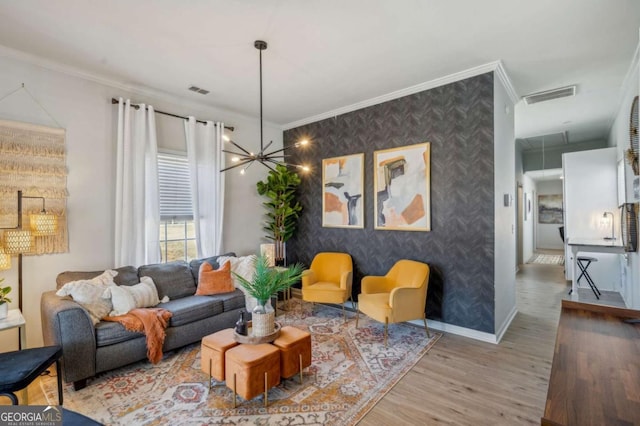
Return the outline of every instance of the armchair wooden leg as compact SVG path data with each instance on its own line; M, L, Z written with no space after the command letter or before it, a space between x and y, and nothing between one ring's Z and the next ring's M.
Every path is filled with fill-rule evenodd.
M357 310L357 305L353 300L352 296L350 296L350 300L352 304L352 307Z
M384 346L387 347L387 343L388 329L388 317L385 317L384 335Z
M431 337L430 334L427 323L426 318L426 314L423 314L423 319L427 336L429 338Z
M344 305L344 301L342 304L342 308L343 316L344 323L346 323L346 313Z

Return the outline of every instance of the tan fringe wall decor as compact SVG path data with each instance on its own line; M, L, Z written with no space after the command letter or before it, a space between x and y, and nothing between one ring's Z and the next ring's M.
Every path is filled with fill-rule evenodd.
M66 164L65 129L54 128L28 123L0 120L0 228L15 227L17 223L17 190L23 190L23 197L44 197L47 211L58 216L58 235L35 237L35 250L31 254L68 253L68 234L66 210L67 188L67 171ZM43 200L23 198L23 229L29 229L29 214L41 212Z

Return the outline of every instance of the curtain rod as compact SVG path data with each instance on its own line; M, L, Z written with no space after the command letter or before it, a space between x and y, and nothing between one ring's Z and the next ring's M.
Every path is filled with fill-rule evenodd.
M186 117L170 113L157 110L154 109L154 112L160 114L183 119L188 119L188 117ZM140 105L138 104L131 103L131 106L136 109L136 110L140 108ZM225 129L232 131L234 131L234 126L224 126ZM118 104L119 100L112 98L112 104ZM207 122L202 120L196 120L198 123L207 124ZM147 106L145 106L146 110Z

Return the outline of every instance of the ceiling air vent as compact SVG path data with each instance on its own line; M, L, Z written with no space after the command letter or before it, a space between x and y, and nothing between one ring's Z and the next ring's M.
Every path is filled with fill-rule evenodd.
M211 92L193 85L189 87L188 90L201 94L205 95Z
M523 98L528 105L560 98L572 96L575 96L576 92L576 85L569 86L536 93L525 96Z

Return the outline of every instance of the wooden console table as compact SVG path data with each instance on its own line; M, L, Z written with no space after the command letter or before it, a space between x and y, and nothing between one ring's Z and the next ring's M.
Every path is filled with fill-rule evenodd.
M544 415L541 420L541 426L577 425L640 424L640 324L627 323L624 319L640 319L640 311L571 301L563 299Z

